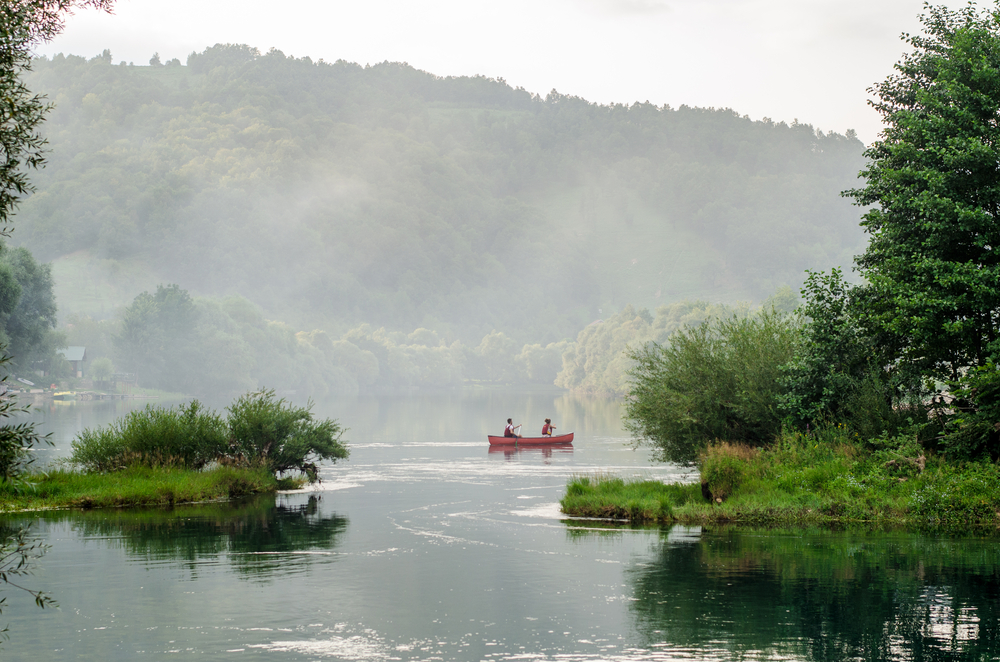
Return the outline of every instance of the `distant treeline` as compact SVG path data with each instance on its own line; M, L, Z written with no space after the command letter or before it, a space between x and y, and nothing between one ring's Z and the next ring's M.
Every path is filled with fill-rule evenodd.
M628 353L651 342L664 343L674 331L695 326L709 320L749 311L748 305L735 308L701 302L683 302L658 308L654 313L628 305L618 313L584 327L575 338L549 343L519 344L502 332L492 331L470 346L422 327L407 334L361 324L338 337L323 330L299 331L282 322L267 319L258 306L239 296L218 299L195 298L175 284L140 294L113 318L100 321L73 315L63 333L69 344L87 346L89 364L86 377L108 382L114 373L132 374L141 386L203 396L215 396L267 387L309 398L409 388L449 388L471 383L513 385L555 385L578 392L618 395L628 392L628 371L634 364ZM764 304L786 312L795 306L796 298L787 286Z
M114 65L109 52L89 60L75 56L38 58L25 82L56 105L44 128L52 148L47 167L33 178L39 190L21 205L15 239L45 261L86 253L104 263L148 270L152 282L176 282L199 297L202 324L214 319L208 339L247 334L258 371L276 347L310 347L321 356L348 350L339 342L380 357L378 380L407 382L400 356L383 347L427 347L406 360L435 362L434 381L447 381L449 360L469 368L481 340L495 329L517 340L515 356L527 339L539 342L543 350L628 303L649 309L686 299L761 300L783 283L797 286L805 268L847 264L863 243L856 212L838 194L854 183L864 145L852 134L823 133L808 125L754 121L731 110L597 104L553 91L544 98L485 77L441 78L395 62L366 67L219 44L187 59L149 66ZM428 328L467 347L460 360L450 347L416 344L379 329ZM241 390L253 372L242 359L243 350L226 346L232 363L222 370ZM262 320L281 319L298 329L327 329L331 346L296 340L290 330ZM323 379L362 384L372 377L361 370ZM357 344L345 336L363 322L376 330L357 331ZM206 360L222 361L228 354L205 350ZM99 320L102 311L74 308Z
M86 346L89 364L86 376L98 381L110 381L116 373L121 378L134 379L142 386L189 394L212 396L270 387L304 398L416 387L439 388L459 386L470 381L501 384L553 384L562 366L564 353L572 342L518 345L502 332L490 332L477 345L467 346L457 339L448 344L435 332L421 327L408 334L362 324L337 338L322 330L298 331L281 322L267 319L258 306L239 296L218 299L196 299L175 284L138 295L131 304L112 319L98 320L72 315L65 331L69 344Z

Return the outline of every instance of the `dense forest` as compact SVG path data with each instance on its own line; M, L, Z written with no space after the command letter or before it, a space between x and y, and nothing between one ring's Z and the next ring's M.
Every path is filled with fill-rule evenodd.
M764 299L784 283L798 288L804 269L848 264L864 244L856 210L840 197L863 166L862 143L852 134L823 133L806 124L751 120L731 110L658 107L643 103L603 106L553 91L544 98L485 77L441 78L396 62L367 67L345 62L328 63L235 45L217 45L186 60L140 66L112 64L112 56L38 58L25 81L55 104L43 130L51 146L47 167L32 177L38 191L21 205L14 241L52 266L61 317L98 322L119 315L142 291L173 282L195 297L244 299L262 319L278 319L297 329L322 329L334 340L366 323L404 336L421 327L437 334L445 348L458 341L475 348L492 332L504 333L516 349L535 342L542 348L572 337L593 320L615 314L628 304L650 309L691 298L726 303Z

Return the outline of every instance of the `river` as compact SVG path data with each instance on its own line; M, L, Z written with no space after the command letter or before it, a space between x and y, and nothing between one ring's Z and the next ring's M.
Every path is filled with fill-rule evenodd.
M319 404L316 413L337 418L349 429L351 458L322 470L322 483L314 489L239 502L135 511L53 512L6 518L4 525L31 522L33 533L51 546L25 584L52 593L60 609L38 610L27 596L9 589L0 622L10 625L10 639L0 647L0 659L26 660L240 659L297 660L985 660L1000 656L1000 552L995 539L890 532L683 527L639 528L564 518L556 505L571 475L604 472L672 481L693 479L683 467L650 464L648 451L630 448L617 401L544 392L528 393L479 390L418 396L364 397ZM50 404L34 414L42 429L52 432L56 447L39 455L43 462L67 454L72 436L82 427L105 424L135 403L82 403ZM549 416L562 432L576 432L573 449L489 451L485 434L501 431L508 416L533 431Z

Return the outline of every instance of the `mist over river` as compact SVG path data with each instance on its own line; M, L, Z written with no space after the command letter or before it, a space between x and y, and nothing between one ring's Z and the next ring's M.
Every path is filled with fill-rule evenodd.
M38 610L28 597L10 589L0 623L10 624L10 639L0 650L4 660L240 659L309 660L682 660L782 659L799 660L984 660L1000 656L1000 552L995 539L880 532L681 527L637 528L564 518L556 505L570 476L600 471L672 481L695 479L685 467L651 464L646 449L633 450L621 425L621 402L548 391L469 390L422 395L361 397L316 404L317 415L335 417L349 429L350 460L323 468L317 488L234 503L193 505L151 510L58 511L6 517L2 525L31 522L34 533L52 547L23 584L53 594L61 608ZM48 403L33 414L44 431L52 431L55 447L39 454L42 462L68 454L72 437L83 427L103 425L143 402ZM485 435L500 432L508 416L532 434L548 416L561 432L576 432L573 448L490 451Z

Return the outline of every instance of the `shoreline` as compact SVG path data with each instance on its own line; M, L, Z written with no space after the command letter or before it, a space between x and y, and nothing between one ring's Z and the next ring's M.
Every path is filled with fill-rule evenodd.
M25 476L28 487L19 490L9 483L0 483L0 514L10 514L47 510L147 507L209 502L218 502L301 487L305 478L277 478L267 469L256 468L216 467L205 471L172 467L146 467L136 466L112 473L86 473L58 470Z
M569 516L621 520L637 524L788 526L881 526L941 530L1000 530L1000 465L989 461L949 462L940 456L928 456L914 449L894 448L871 451L849 445L826 445L799 437L766 449L720 443L709 447L699 460L700 482L684 484L637 479L628 480L608 474L572 477L560 502L561 511Z

